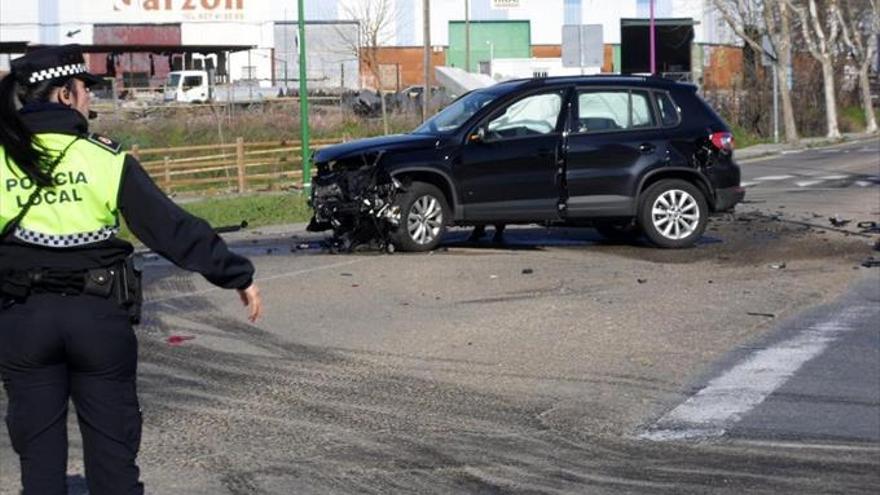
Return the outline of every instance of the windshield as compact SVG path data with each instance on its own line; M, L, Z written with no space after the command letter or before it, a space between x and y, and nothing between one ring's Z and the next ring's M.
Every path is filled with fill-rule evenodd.
M166 83L166 87L170 89L176 89L178 86L181 76L180 74L170 74Z
M414 133L429 134L435 134L439 133L443 134L451 132L458 128L477 112L496 98L496 94L484 91L473 91L456 100L446 108L437 114L413 131Z

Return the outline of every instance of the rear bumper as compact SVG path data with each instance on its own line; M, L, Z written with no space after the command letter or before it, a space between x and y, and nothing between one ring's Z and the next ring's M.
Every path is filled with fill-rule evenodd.
M722 212L730 210L738 203L744 199L745 193L745 188L738 186L725 188L716 190L714 209L715 212Z

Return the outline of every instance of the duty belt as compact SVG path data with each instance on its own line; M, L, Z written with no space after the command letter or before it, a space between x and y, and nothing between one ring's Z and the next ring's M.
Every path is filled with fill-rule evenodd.
M114 296L120 306L128 311L133 323L139 323L142 298L140 272L134 265L133 260L131 258L110 267L78 270L68 270L49 268L42 268L26 270L12 270L0 271L0 297L6 301L23 302L32 294L49 293L58 293L68 295L90 295L107 298Z
M13 270L0 274L0 294L17 299L24 299L32 293L59 293L69 295L87 294L108 297L112 293L114 277L118 269L113 268L103 268L84 270L67 270L48 268L38 268L24 271L18 270Z

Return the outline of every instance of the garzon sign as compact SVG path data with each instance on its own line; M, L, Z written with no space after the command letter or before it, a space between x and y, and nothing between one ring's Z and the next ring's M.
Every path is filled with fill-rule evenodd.
M492 5L491 5L493 9L517 9L521 7L521 0L492 0Z
M113 7L114 12L129 12L133 11L147 13L181 14L186 17L211 19L218 14L225 17L230 14L241 14L244 8L244 0L114 0Z

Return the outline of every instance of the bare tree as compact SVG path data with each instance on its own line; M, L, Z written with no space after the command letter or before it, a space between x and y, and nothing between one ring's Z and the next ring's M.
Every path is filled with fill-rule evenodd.
M712 0L715 7L721 14L727 25L735 32L737 36L759 53L764 53L776 68L776 75L782 103L784 128L787 142L796 143L800 140L795 121L790 88L788 84L788 73L791 62L792 37L791 32L791 13L785 0ZM770 43L772 53L768 53L762 44L762 36L766 36Z
M379 58L379 48L391 41L390 29L395 13L391 0L347 0L340 7L344 14L358 22L358 31L356 39L352 39L350 33L339 33L351 50L361 61L376 83L381 101L381 109L384 133L389 134L389 125L386 101L382 89L382 82Z
M797 13L803 37L806 43L807 49L814 59L818 61L822 69L827 128L827 137L835 139L841 136L838 123L835 81L834 76L834 63L837 40L841 33L840 17L834 13L839 0L827 0L823 9L818 8L816 0L801 0L797 3L793 0L785 0L788 5Z
M878 127L871 97L869 75L869 70L876 54L877 46L868 38L880 31L880 0L844 0L835 8L835 13L840 19L843 40L858 70L861 98L866 120L866 132L876 132Z

